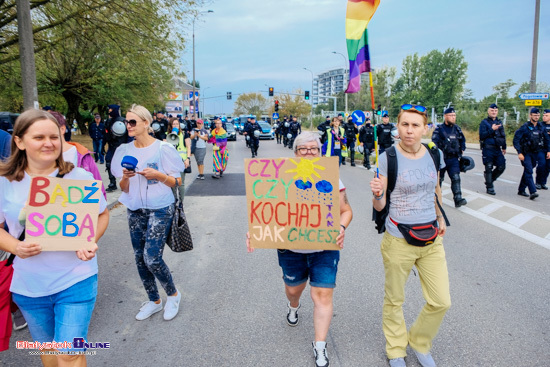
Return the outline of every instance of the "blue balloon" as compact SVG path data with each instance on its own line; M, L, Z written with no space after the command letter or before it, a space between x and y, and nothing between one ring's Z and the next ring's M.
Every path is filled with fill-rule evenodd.
M319 192L324 193L329 193L333 191L333 187L331 183L325 180L323 180L316 183L316 188Z
M312 183L308 181L305 182L301 180L297 180L296 182L295 180L295 184L298 189L304 190L308 189L312 187Z

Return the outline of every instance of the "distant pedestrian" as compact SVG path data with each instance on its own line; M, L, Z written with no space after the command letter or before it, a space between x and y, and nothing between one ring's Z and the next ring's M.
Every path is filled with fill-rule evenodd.
M366 123L359 128L359 140L360 144L363 148L363 153L364 157L363 162L363 166L368 169L371 169L370 158L370 154L374 153L374 128L371 124L370 118L366 118Z
M389 115L387 111L382 111L382 124L375 125L377 137L378 142L379 154L381 154L388 148L393 145L394 141L392 132L395 130L395 126L390 122Z
M205 179L204 172L204 159L206 155L206 144L208 140L209 136L208 131L204 127L204 123L202 119L198 119L196 122L197 126L192 131L190 137L193 142L195 142L195 147L194 154L198 169L198 174L197 179L203 180Z
M185 170L181 171L180 174L181 181L180 181L177 189L179 190L181 200L183 200L185 195L185 187L184 183L185 181L186 171L190 166L190 162L191 142L190 135L186 128L183 130L178 118L170 118L169 124L171 128L169 130L171 134L176 134L178 138L176 149L180 156L185 166Z
M256 157L258 151L260 140L259 138L261 134L262 130L258 123L256 122L254 117L251 117L246 132L247 136L249 140L249 145L251 150L252 158Z
M548 190L547 181L548 177L550 173L550 159L546 159L546 171L543 179L541 176L540 187L541 185L540 189L544 190ZM545 109L543 115L543 125L545 128L549 141L550 139L550 109Z
M123 123L124 119L120 115L120 106L113 104L109 106L109 118L105 124L105 128L106 132L105 136L105 140L108 145L108 149L105 158L105 167L109 177L109 184L105 192L112 192L117 189L116 178L111 171L111 162L116 151L116 150L120 145L128 142L128 134L125 123Z
M171 320L176 316L179 310L181 295L174 283L170 270L162 257L167 237L175 210L174 204L175 200L172 190L180 181L180 174L185 168L181 158L172 145L154 138L149 134L153 120L149 111L143 106L133 105L126 114L126 122L129 136L136 138L132 142L119 146L113 158L112 172L117 178L121 178L120 185L122 192L119 201L127 207L129 230L138 272L150 301L143 303L136 317L137 320L144 320L163 309L163 303L159 294L156 280L160 283L167 295L166 305L164 309L164 320ZM133 157L138 160L135 170L129 170L120 166L125 155Z
M486 190L487 194L492 195L496 195L494 188L494 182L501 176L505 169L506 165L506 161L504 156L506 153L506 137L503 124L498 118L498 106L492 103L488 109L488 117L481 121L479 128L479 138L482 151L482 158L485 169L484 174Z
M213 168L214 174L211 176L215 179L218 179L222 177L227 165L228 160L227 141L227 132L223 129L221 120L219 118L215 120L215 128L211 131L210 138L209 142L213 144Z
M169 122L162 111L158 111L156 115L156 119L153 121L152 125L154 136L157 139L163 141L165 140L169 129Z
M538 108L532 108L530 111L530 120L524 124L515 132L513 144L518 153L518 157L524 169L523 174L518 189L518 195L528 197L532 200L539 196L537 192L537 187L542 188L541 183L546 177L546 160L550 158L550 140L546 131L546 127L539 123L540 116L540 112ZM532 174L536 167L536 184ZM530 194L525 193L527 187L529 190Z
M358 130L357 126L353 121L352 117L350 115L347 122L344 127L345 131L346 139L346 144L348 155L350 158L350 165L355 167L355 145L357 137ZM345 159L343 163L345 165Z
M32 176L48 176L74 180L92 180L91 174L63 160L59 122L49 113L31 108L17 118L14 128L10 159L0 165L0 202L0 250L13 254L13 276L10 289L14 301L19 307L28 323L29 330L34 341L42 343L71 341L75 338L87 338L88 329L97 294L97 245L91 250L82 248L74 252L66 251L51 251L43 252L41 245L30 239L25 239L25 227L19 220L20 214L27 202ZM41 355L43 366L86 366L86 356L82 354L52 354ZM108 226L109 214L105 197L99 196L99 213L95 235L95 244L99 241ZM70 352L84 352L73 347ZM9 227L9 233L4 230L6 223ZM68 349L58 349L66 353Z
M340 119L337 117L333 117L330 127L326 131L327 139L325 143L323 144L322 149L323 156L329 157L334 156L338 157L339 165L343 164L342 163L342 157L341 152L342 148L346 143L345 132L344 128L340 126Z
M336 250L277 250L278 259L282 270L286 296L288 301L286 320L287 324L292 327L298 325L299 319L298 311L301 306L300 299L309 279L310 287L310 294L314 305L313 316L314 334L313 351L316 367L329 367L329 362L327 350L327 337L333 313L333 297L340 256L340 251ZM313 158L320 156L321 146L319 135L313 132L305 131L296 137L294 144L294 153L296 157ZM339 179L340 221L340 232L336 239L336 244L343 250L346 230L349 226L353 217L352 209L348 201L344 184ZM253 252L254 248L250 248L250 236L247 232L246 244L248 252Z
M326 142L327 137L326 132L327 130L330 126L331 121L330 116L326 116L326 120L324 122L320 123L318 127L317 128L321 137L320 140L322 145L323 144Z
M89 134L92 139L93 143L94 158L96 163L97 163L99 159L100 164L104 164L103 143L105 136L105 126L101 119L101 115L96 113L94 116L94 122L91 123L89 127Z

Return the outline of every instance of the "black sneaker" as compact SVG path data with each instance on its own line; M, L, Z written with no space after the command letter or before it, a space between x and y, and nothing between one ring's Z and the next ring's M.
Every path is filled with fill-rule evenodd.
M535 186L537 190L541 190L542 188L540 184L536 184Z
M548 190L548 186L544 184L541 184L540 187L540 189L544 190Z
M525 191L519 191L518 194L519 196L528 197L529 197L529 193L528 195Z
M117 188L118 187L109 185L105 191L108 192L112 192L117 190Z
M298 313L298 309L302 306L301 305L300 303L297 308L294 308L290 306L290 302L288 302L287 307L288 305L288 310L286 318L288 325L293 327L297 325L299 321Z
M15 330L19 330L24 328L27 327L27 323L23 315L19 309L17 309L13 314L12 312L13 328Z
M529 197L530 200L533 200L539 196L538 193L535 192L535 193L530 194Z
M351 164L352 167L355 167L356 165L353 161Z
M326 342L314 342L312 343L315 361L315 365L318 367L328 367L329 365L329 361L326 348Z
M495 188L487 188L486 190L487 194L492 195L496 195L496 193L494 189Z

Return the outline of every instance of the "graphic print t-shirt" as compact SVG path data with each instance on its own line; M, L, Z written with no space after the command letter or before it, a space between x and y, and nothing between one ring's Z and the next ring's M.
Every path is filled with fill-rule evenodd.
M386 228L388 233L396 237L403 238L403 236L397 228L389 219L389 216L398 223L411 224L415 224L426 223L435 220L436 216L435 207L435 189L437 182L437 172L435 169L434 162L429 152L426 150L424 156L418 159L407 159L403 155L397 148L396 153L398 165L398 171L395 188L391 194L389 215L386 221ZM381 175L387 177L387 156L385 152L379 157L379 170ZM439 149L440 159L440 169L445 167L445 165L441 151Z

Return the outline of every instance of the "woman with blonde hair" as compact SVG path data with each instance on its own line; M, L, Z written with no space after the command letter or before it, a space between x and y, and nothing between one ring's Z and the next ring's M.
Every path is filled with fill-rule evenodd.
M150 113L144 106L132 105L126 115L125 123L130 137L134 137L134 141L120 146L113 157L111 169L114 176L121 179L120 184L122 191L119 201L126 206L131 240L138 272L149 299L143 303L136 317L137 320L144 320L163 309L163 304L159 294L156 281L158 280L168 296L164 310L164 320L172 320L178 313L181 294L176 288L170 270L162 257L165 244L175 210L172 188L179 184L180 174L185 168L183 161L174 147L170 144L156 139L150 135L152 118ZM130 157L134 158L135 169L124 168L120 165Z
M97 295L97 277L98 269L95 254L98 248L96 243L92 250L82 249L75 252L67 251L51 251L43 252L40 243L25 239L25 224L20 222L20 214L27 200L32 176L42 176L61 177L65 179L94 180L90 173L63 160L63 147L60 129L57 120L46 111L31 109L21 114L15 121L10 158L0 166L0 250L13 254L13 277L10 289L13 299L24 315L33 339L38 342L72 342L74 338L87 338L88 328ZM85 355L48 354L41 356L44 366L81 366L86 364ZM99 209L95 242L97 243L107 228L109 216L104 196L100 194ZM6 223L9 228L9 233L4 230Z

